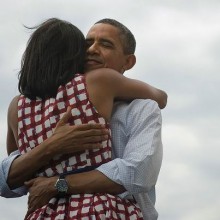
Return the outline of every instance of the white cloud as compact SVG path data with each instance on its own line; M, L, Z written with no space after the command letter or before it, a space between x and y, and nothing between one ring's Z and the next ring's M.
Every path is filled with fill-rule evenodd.
M215 196L217 192L216 191L220 182L219 178L217 178L217 168L220 164L220 161L216 164L215 162L218 156L214 156L216 152L209 148L203 143L203 139L195 133L191 126L184 126L172 124L164 126L163 138L164 142L164 161L159 179L158 188L158 200L157 205L161 214L161 219L172 219L193 220L197 219L201 220L212 219L218 219L217 213L219 206L219 198ZM213 140L208 143L215 149ZM207 216L212 212L212 216L207 218Z

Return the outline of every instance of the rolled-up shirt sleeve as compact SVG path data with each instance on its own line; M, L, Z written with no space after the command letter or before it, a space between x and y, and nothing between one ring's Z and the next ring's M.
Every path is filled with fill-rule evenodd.
M21 155L20 154L18 150L13 152L12 152L9 156L1 161L0 166L0 196L7 198L11 198L20 197L27 194L27 188L24 186L18 188L13 190L10 189L7 183L8 174L12 163L14 160L16 158Z
M98 170L117 183L123 185L130 194L136 194L149 191L156 184L162 161L162 152L161 129L162 121L161 112L156 102L149 100L135 100L127 106L125 111L122 105L117 108L111 125L115 156L116 158L106 164L101 165Z

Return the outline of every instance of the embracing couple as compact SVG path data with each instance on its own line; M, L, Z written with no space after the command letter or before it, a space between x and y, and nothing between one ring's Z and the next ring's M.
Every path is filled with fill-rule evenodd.
M37 26L30 38L22 60L18 86L20 94L13 99L8 109L8 124L7 149L9 156L1 162L0 171L1 178L0 187L1 196L10 198L21 196L29 192L28 209L25 219L134 219L156 220L158 216L155 206L155 188L162 160L161 128L162 124L160 110L166 106L167 96L165 92L146 83L123 76L124 72L132 68L135 64L135 38L128 28L114 19L102 19L93 25L85 38L80 30L71 23L55 18L51 18Z

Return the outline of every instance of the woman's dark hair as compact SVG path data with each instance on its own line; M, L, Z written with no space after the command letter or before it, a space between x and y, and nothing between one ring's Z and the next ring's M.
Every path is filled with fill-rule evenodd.
M18 88L20 93L31 99L35 99L38 97L44 99L56 96L57 90L60 85L63 85L73 78L76 73L83 73L85 54L85 38L81 31L76 27L70 23L65 21L53 18L47 20L38 26L28 29L36 29L32 34L29 40L25 51L22 58L21 69L19 73L19 81Z

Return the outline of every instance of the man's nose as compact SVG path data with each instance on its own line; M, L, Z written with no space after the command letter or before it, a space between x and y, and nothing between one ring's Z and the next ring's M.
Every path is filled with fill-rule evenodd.
M94 42L94 43L90 45L87 49L87 54L90 54L99 53L99 49L97 44Z

